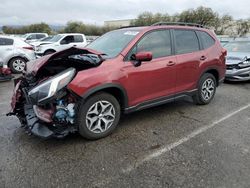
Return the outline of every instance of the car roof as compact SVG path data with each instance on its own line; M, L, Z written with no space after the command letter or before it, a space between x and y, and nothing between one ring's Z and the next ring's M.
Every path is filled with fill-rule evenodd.
M64 35L62 36L69 35L85 35L81 33L61 33L58 35Z

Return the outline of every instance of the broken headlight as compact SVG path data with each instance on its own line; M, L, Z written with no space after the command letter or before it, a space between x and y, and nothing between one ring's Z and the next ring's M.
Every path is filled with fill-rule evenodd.
M54 96L57 92L66 86L73 78L76 72L74 68L70 68L52 77L38 85L29 91L28 94L32 102L41 103L49 99Z
M241 68L243 68L250 67L250 61L245 61L240 63L237 65Z

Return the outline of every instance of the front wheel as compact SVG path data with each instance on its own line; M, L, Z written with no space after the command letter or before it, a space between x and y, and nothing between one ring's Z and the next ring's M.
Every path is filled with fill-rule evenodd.
M120 106L116 98L113 96L107 93L99 93L91 97L85 102L81 104L77 113L77 120L76 122L79 128L79 133L85 138L93 140L102 138L107 136L113 132L117 126L119 122L120 116Z
M198 84L198 88L197 92L193 97L194 103L201 105L204 105L210 103L214 96L216 91L216 81L215 77L211 74L209 73L205 73L200 79Z

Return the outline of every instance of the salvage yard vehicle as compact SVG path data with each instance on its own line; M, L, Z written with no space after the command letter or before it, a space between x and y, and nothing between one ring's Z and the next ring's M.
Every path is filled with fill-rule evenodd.
M246 41L236 41L228 43L225 47L227 49L228 53L228 55L226 59L226 75L225 80L232 81L245 81L250 80L250 40Z
M34 42L45 37L48 37L48 34L46 33L27 33L23 35L22 34L21 39L28 43Z
M33 47L28 44L20 39L21 38L12 37L8 36L0 35L0 55L3 66L5 66L5 65L9 67L13 73L21 73L24 69L27 61L33 60L36 58Z
M16 115L22 124L30 133L45 138L54 137L61 138L73 132L78 132L87 139L97 139L105 137L113 132L117 126L122 113L129 113L173 101L187 96L192 97L196 104L203 105L210 103L216 93L216 88L225 77L225 62L226 50L222 48L214 33L199 25L164 23L158 23L152 26L144 27L125 28L109 32L98 38L85 48L71 48L37 59L35 63L29 63L23 76L15 80L15 88L11 103L12 109L8 115Z
M64 34L59 34L53 37L49 42L50 43L42 43L37 46L35 46L35 52L37 56L42 56L46 55L59 51L66 49L70 47L84 47L87 45L87 41L85 36L84 34L76 33L66 33Z

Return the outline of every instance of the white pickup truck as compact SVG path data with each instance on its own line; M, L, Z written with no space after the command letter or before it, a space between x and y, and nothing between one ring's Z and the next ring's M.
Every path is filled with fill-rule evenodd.
M77 47L85 47L87 44L86 38L84 34L76 33L66 33L64 34L59 34L53 37L49 42L52 42L49 44L41 44L37 46L35 46L35 52L37 56L41 56L46 55L69 48L74 46Z

